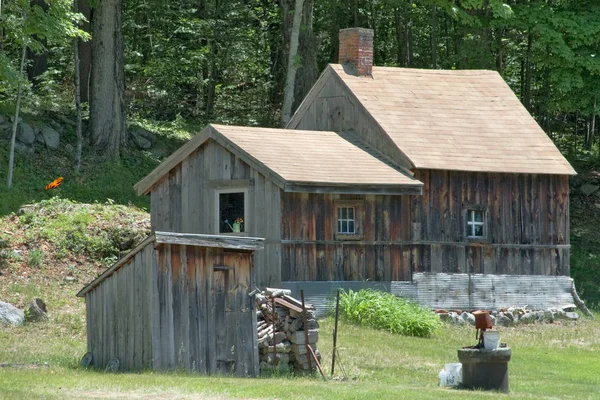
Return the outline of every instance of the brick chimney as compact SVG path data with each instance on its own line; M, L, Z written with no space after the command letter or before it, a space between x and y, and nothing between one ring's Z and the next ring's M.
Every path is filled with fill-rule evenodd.
M347 28L339 31L339 64L352 63L357 70L359 76L371 76L373 63L373 37L374 33L372 29L360 28Z

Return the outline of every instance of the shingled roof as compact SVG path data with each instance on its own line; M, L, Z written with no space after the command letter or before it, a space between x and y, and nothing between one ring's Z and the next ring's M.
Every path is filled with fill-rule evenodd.
M373 67L371 76L359 76L346 72L341 64L330 64L325 73L331 72L341 80L351 93L390 137L399 149L404 153L415 168L514 173L562 174L573 175L575 171L536 122L497 72L484 70L428 70L385 67Z
M400 194L404 193L421 194L422 183L402 172L395 166L351 142L334 132L278 129L268 128L231 126L211 124L177 151L134 187L138 194L147 194L156 183L170 170L208 140L214 140L238 156L244 161L270 178L285 191L293 192L297 191Z

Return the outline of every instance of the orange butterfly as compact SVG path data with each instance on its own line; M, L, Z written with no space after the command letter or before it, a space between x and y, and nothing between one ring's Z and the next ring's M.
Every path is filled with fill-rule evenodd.
M45 187L45 191L46 190L54 189L61 185L63 181L63 177L59 177L50 183Z

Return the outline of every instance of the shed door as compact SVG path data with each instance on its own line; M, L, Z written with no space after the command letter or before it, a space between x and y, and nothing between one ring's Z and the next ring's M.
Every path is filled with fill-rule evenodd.
M209 342L209 355L215 355L209 362L211 373L232 374L239 376L256 376L258 369L258 352L256 334L256 320L254 312L254 301L248 294L248 289L251 285L250 268L251 256L245 253L224 251L221 263L213 265L212 280L212 290L210 310L213 314L209 316L214 322L214 335Z

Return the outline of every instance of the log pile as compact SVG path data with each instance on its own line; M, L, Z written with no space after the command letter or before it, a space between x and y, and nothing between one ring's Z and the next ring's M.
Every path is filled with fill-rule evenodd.
M257 323L260 366L262 371L277 370L281 372L311 372L316 369L315 357L320 361L320 354L317 349L316 344L318 340L318 323L315 317L314 306L306 304L306 328L304 322L304 317L302 311L302 302L292 297L291 290L266 288L267 289L255 295L257 306ZM310 347L314 353L314 358L305 344L307 339Z

